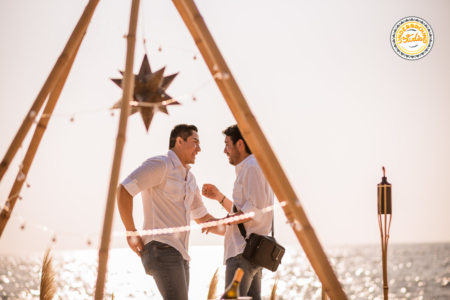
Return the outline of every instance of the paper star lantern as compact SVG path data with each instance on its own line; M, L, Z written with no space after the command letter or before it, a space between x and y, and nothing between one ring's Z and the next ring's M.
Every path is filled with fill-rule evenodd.
M180 105L180 103L176 101L167 101L173 99L166 92L166 90L178 73L165 77L163 76L165 67L153 73L151 70L147 55L145 55L138 75L135 75L135 81L134 86L133 99L137 102L137 106L132 106L130 115L140 111L141 115L147 130L148 131L151 121L155 112L159 111L168 114L167 105ZM122 88L122 79L112 79L112 81ZM115 109L121 107L122 100L120 100L111 108ZM153 106L147 105L149 104L156 104ZM119 72L123 75L122 71Z

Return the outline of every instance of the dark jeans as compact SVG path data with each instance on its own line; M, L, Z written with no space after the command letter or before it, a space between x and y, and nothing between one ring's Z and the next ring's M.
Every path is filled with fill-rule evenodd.
M146 273L154 277L157 286L164 300L188 300L189 280L189 264L176 249L166 244L157 241L153 241L146 244L141 252L141 259Z
M260 267L242 257L242 253L238 255L227 259L226 264L226 268L225 289L233 281L236 270L239 268L243 269L244 273L243 277L240 284L240 296L251 296L255 300L261 300L261 289L262 267Z

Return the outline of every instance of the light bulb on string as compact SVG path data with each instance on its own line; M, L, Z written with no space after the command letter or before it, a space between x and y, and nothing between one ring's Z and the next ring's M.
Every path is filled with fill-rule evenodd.
M193 58L195 61L197 58L197 56L195 54Z
M18 199L21 200L23 199L22 196L18 196Z
M162 52L162 46L160 44L158 51L161 52Z
M10 204L9 199L8 199L5 204L3 209L6 211L9 211L10 207Z
M30 188L31 186L27 181L26 186L27 184L27 188Z
M74 122L74 116L72 116L70 120L70 122Z
M196 101L197 100L195 96L193 96L192 100L193 98L193 101Z
M118 231L113 232L113 237L124 236L132 237L168 234L179 236L179 233L184 232L188 232L196 229L214 227L218 226L219 228L223 229L225 225L237 221L255 217L255 213L252 212L247 214L236 216L231 216L221 220L206 222L198 225L167 228L161 228L150 230L143 230L138 232ZM49 232L52 236L52 242L56 243L57 237L56 231L43 225L32 222L33 227L35 227L45 232ZM279 205L272 205L262 209L263 213L268 213L273 211L278 208L285 206L286 202L282 201ZM301 231L303 226L293 219L291 219L287 222L296 231ZM26 223L30 223L21 216L15 214L14 216L18 218L21 224L20 228L25 231ZM92 245L90 234L84 234L84 235L84 239L88 246ZM4 208L5 212L9 210L9 203L7 198ZM67 233L60 233L60 234L64 235ZM78 235L83 235L79 232Z
M24 180L26 176L25 175L21 170L16 179L16 180L20 182Z

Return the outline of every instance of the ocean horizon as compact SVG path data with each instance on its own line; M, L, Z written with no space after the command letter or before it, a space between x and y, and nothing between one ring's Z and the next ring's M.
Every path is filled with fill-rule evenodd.
M389 299L445 300L450 299L450 243L430 243L426 244L389 244L388 263ZM382 300L382 280L381 251L379 245L359 245L355 246L324 247L349 299L354 300L364 299L375 300ZM321 299L321 284L301 248L297 246L286 246L286 254L278 271L273 273L264 269L262 283L262 294L264 299L268 299L276 276L280 277L277 292L277 299ZM113 294L115 299L162 299L152 278L145 274L139 257L127 248L117 248L110 251L105 299L111 299ZM98 249L78 250L56 251L53 254L57 272L58 293L55 299L92 299L95 290ZM43 253L35 253L28 255L0 255L0 299L39 299L39 287ZM189 252L192 259L190 263L190 275L189 300L207 299L209 283L215 271L219 268L218 293L224 290L223 246L191 246Z

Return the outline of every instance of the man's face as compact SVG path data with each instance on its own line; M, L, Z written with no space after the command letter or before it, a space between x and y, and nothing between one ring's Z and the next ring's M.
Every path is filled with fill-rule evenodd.
M229 162L232 165L236 166L240 159L240 153L237 147L233 143L230 137L226 136L225 141L225 146L224 153L228 156ZM239 142L240 141L236 142L239 143Z
M182 141L181 154L183 157L185 162L186 160L188 164L193 164L195 163L196 155L201 151L199 137L197 132L193 131L192 132L193 134L187 138L187 141Z

